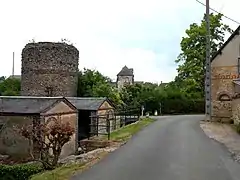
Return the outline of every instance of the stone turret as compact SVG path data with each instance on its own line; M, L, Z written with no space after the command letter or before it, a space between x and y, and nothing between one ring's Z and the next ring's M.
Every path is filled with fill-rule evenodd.
M21 91L21 95L26 96L76 96L77 92L77 76L78 70L79 52L74 46L64 43L42 42L37 43L28 43L22 51L22 62Z

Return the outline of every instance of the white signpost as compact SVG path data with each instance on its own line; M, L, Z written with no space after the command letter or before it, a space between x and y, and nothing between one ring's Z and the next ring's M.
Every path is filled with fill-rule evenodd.
M142 111L142 117L144 114L144 110L145 110L144 106L141 107Z

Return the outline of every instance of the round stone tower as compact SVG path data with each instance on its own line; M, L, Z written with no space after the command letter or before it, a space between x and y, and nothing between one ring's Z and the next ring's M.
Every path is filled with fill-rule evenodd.
M63 43L41 42L37 43L30 43L26 45L22 51L22 55L21 90L21 96L66 96L70 97L72 96L76 96L77 92L77 82L78 78L77 76L78 70L79 52L74 46Z

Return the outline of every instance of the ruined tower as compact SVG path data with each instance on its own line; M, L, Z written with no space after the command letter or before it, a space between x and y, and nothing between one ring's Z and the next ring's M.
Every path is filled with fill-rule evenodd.
M37 43L30 43L26 45L22 51L22 61L21 94L23 96L76 96L77 90L77 82L78 78L77 76L78 70L79 52L74 46L63 43L41 42Z

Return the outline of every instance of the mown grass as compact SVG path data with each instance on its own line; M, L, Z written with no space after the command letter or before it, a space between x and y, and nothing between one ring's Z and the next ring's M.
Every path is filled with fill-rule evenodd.
M152 123L154 120L150 118L144 118L137 122L123 127L111 133L110 138L111 140L116 141L126 141L130 138L133 136L131 135L133 135L139 131L144 127Z
M76 173L81 171L84 170L90 166L94 164L106 155L106 153L99 155L101 156L96 159L98 160L94 160L91 162L79 164L72 164L67 166L63 166L51 171L46 171L42 173L36 175L31 178L31 180L67 180ZM126 141L139 131L144 127L152 123L155 120L148 118L144 118L137 122L123 127L111 133L111 137L110 135L111 140L116 141L124 142ZM107 135L102 138L107 138Z

